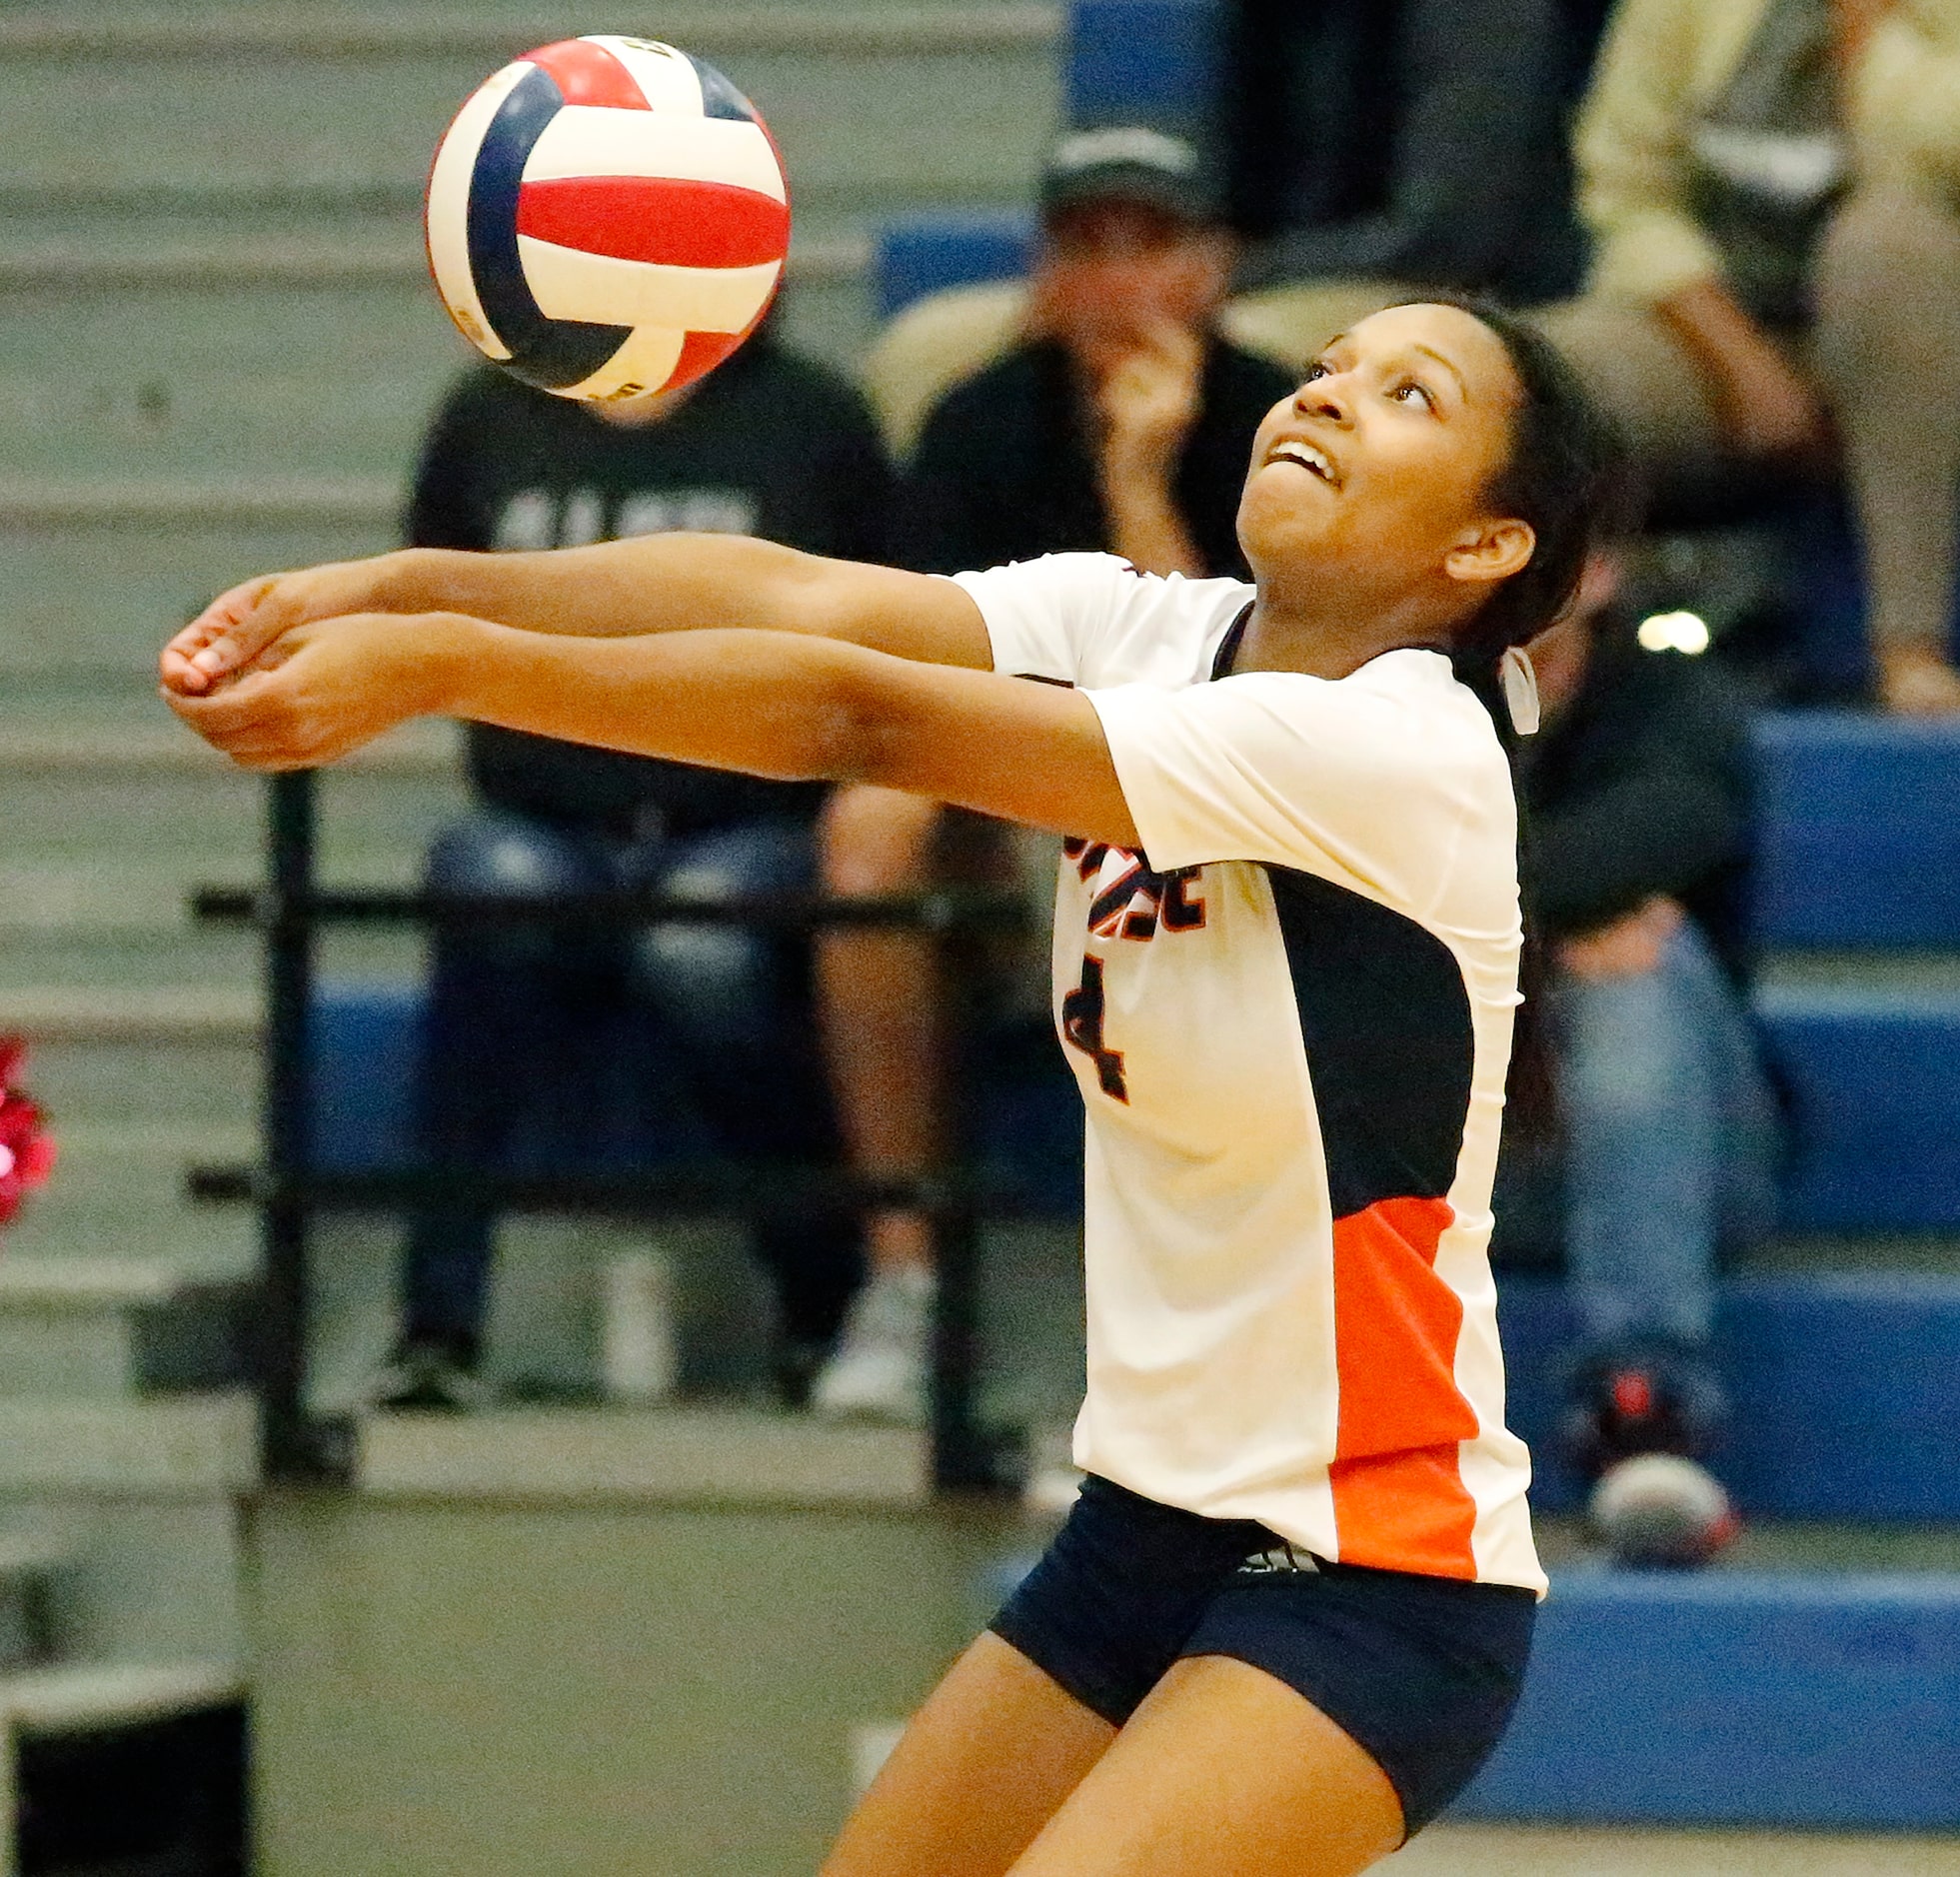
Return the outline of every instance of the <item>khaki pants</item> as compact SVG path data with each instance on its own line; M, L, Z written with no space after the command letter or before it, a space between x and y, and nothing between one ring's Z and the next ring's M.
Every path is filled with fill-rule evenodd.
M1952 615L1960 517L1960 212L1928 193L1893 185L1858 191L1839 209L1820 251L1815 282L1817 311L1804 358L1831 402L1843 440L1846 470L1863 538L1875 642L1945 648ZM1639 307L1583 298L1544 309L1535 316L1605 408L1619 418L1642 462L1672 471L1706 470L1723 460L1721 432L1698 367L1660 321ZM1352 320L1420 291L1390 284L1349 282L1274 289L1233 303L1223 322L1234 338L1297 366Z

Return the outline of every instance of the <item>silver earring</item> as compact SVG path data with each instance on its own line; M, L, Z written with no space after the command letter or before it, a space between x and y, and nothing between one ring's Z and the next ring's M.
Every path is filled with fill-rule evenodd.
M1500 665L1500 675L1505 701L1515 732L1520 736L1534 736L1540 728L1541 714L1538 687L1534 667L1528 654L1522 647L1512 646L1504 651Z

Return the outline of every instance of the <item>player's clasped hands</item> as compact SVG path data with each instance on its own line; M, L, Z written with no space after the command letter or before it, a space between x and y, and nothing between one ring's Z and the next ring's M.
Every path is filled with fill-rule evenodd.
M405 635L400 616L353 610L371 602L371 583L363 563L346 563L248 581L222 594L166 646L160 658L160 691L172 711L208 742L244 767L270 771L329 764L401 722L437 707L427 635Z

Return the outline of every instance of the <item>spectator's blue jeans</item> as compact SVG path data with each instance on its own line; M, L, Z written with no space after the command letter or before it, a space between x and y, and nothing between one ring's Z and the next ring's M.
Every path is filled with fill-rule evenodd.
M651 1150L717 1152L782 1160L833 1157L833 1124L817 1058L801 947L742 928L665 926L641 931L489 922L443 926L435 941L418 1108L424 1159L452 1169L616 1165ZM811 828L799 820L760 821L686 839L627 842L570 830L500 810L483 810L445 831L430 851L427 886L442 895L523 894L545 899L639 885L706 899L809 891L815 872ZM404 1335L476 1348L485 1312L493 1219L486 1209L440 1206L412 1219L403 1270ZM776 1275L787 1337L819 1343L832 1333L860 1274L852 1220L808 1215L761 1217L755 1249Z
M1706 1343L1713 1325L1717 1251L1747 1243L1767 1230L1771 1219L1775 1114L1741 997L1697 930L1686 924L1669 939L1657 969L1642 974L1590 980L1562 973L1557 981L1558 1085L1565 1135L1566 1261L1588 1344L1596 1348L1652 1337L1692 1347Z

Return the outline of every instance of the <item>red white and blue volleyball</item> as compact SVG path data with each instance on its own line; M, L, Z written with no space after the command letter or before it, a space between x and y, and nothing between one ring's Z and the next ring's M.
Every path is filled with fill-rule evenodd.
M610 403L678 388L721 364L760 322L779 285L790 236L790 207L781 161L766 126L750 102L716 69L666 44L630 37L594 35L544 46L497 72L465 103L437 151L425 202L430 267L452 320L485 355L533 385L571 399Z

